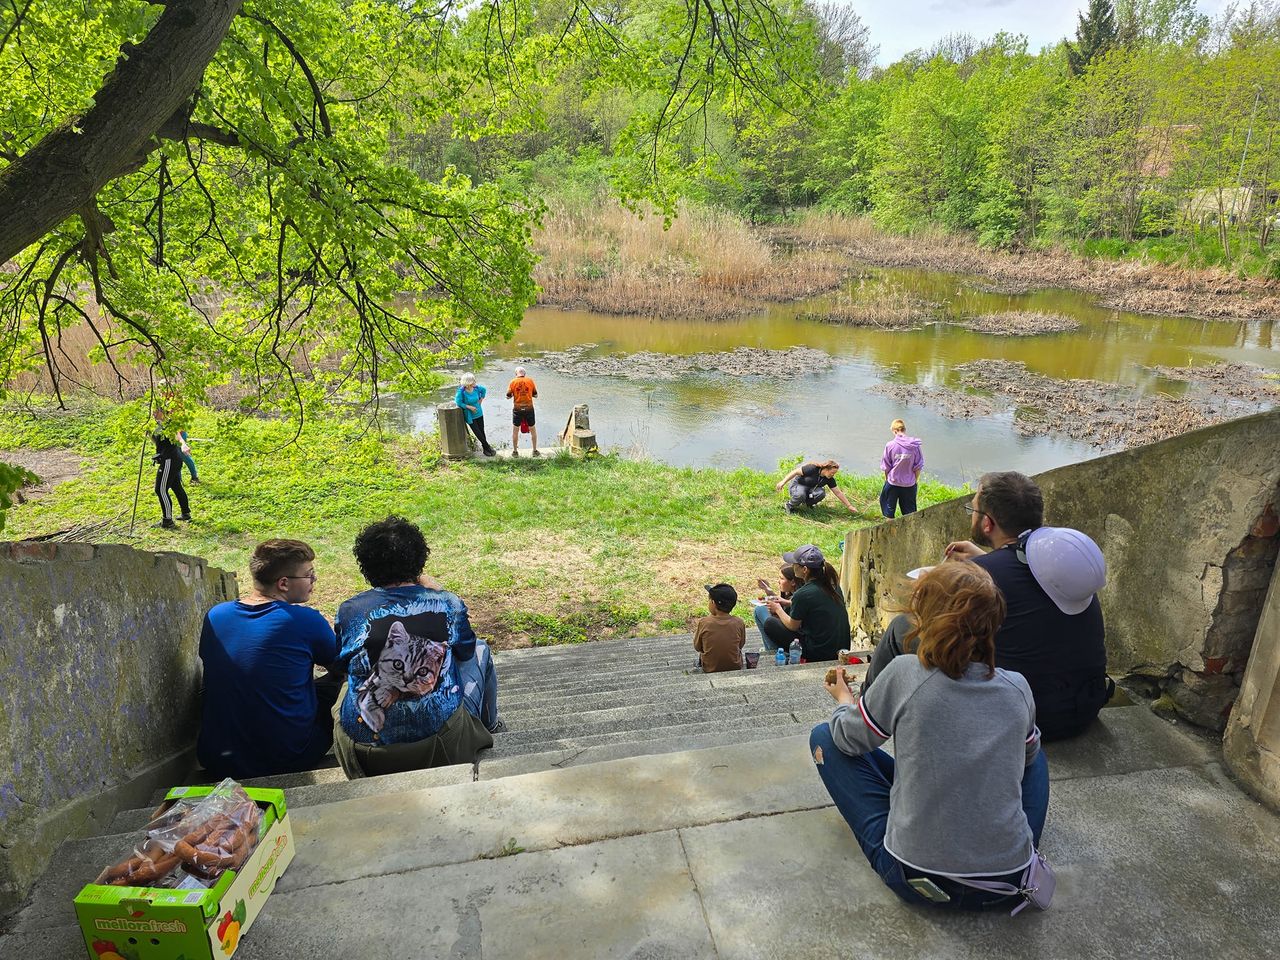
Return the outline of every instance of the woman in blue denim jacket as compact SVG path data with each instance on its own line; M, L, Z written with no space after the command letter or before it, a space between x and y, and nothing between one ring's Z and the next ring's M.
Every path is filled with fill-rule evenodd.
M419 528L404 518L392 516L366 527L357 537L353 550L360 570L372 587L341 604L335 626L340 648L337 666L348 674L348 685L335 710L335 753L348 777L353 778L473 761L478 751L493 745L491 732L501 728L497 713L497 684L491 651L472 631L464 602L422 572L430 551Z

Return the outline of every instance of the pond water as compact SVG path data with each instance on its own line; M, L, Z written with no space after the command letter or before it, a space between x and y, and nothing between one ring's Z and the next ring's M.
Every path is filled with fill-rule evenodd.
M928 473L952 484L971 480L988 469L1014 469L1032 473L1099 455L1098 447L1065 439L1023 436L1014 430L1012 409L1004 406L988 416L952 420L917 403L901 403L874 390L886 382L926 387L956 384L955 366L984 357L1020 361L1030 370L1056 379L1083 378L1121 385L1138 395L1156 392L1180 395L1186 384L1158 376L1151 366L1197 366L1223 360L1251 363L1280 372L1280 330L1273 321L1216 321L1131 314L1102 307L1086 293L1044 289L1022 294L993 293L978 278L908 269L868 270L848 288L854 296L872 296L877 285L891 285L941 305L944 319L1014 310L1068 315L1082 325L1075 331L1029 337L1004 337L973 332L950 322L935 322L913 331L833 325L802 317L821 312L826 298L769 307L758 314L733 321L674 320L541 308L531 309L513 340L496 348L477 373L491 391L485 418L491 440L510 442L510 403L501 396L517 362L526 366L539 387L538 416L548 446L575 403L587 403L602 448L679 465L775 470L781 457L833 457L855 472L875 473L891 419L904 417L910 433L923 438ZM780 380L763 369L753 376L691 374L672 381L645 382L609 376L566 375L539 364L539 355L590 343L586 355L624 356L644 351L673 355L730 351L739 346L779 349L806 345L831 355L832 367L797 380ZM435 402L404 400L396 412L404 428L434 430Z

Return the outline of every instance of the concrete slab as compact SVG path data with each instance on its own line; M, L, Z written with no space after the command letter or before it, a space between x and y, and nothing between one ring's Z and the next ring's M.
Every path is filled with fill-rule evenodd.
M1153 769L1205 764L1220 758L1220 750L1204 738L1157 716L1144 705L1114 707L1102 710L1097 721L1081 738L1045 744L1052 780L1109 775Z
M647 958L651 960L712 958L716 955L676 832L668 832L406 873L273 894L236 956L246 960L276 960L307 956L484 958Z
M531 741L505 740L506 734L496 738L491 758L504 757L551 750L568 750L622 743L658 743L678 740L688 736L714 733L751 726L761 728L775 728L777 737L806 732L814 724L829 716L830 711L824 708L811 707L788 712L756 716L727 723L723 720L692 721L686 720L668 726L639 728L624 730L610 730L606 727L584 730L566 730L563 736L552 739L539 738Z
M475 778L475 764L458 764L378 777L348 781L340 769L336 771L338 778L326 777L317 782L284 787L288 807L292 810L345 799L382 794L400 793L432 787L472 782ZM110 832L117 833L140 830L146 826L155 810L155 806L120 812L112 822Z
M635 960L712 960L716 955L677 833L670 831L573 847L353 880L290 892L276 890L235 954L244 960L292 960L303 957L514 958L542 957ZM39 960L69 960L86 954L76 927L65 926L0 938L0 956Z
M1089 958L1253 958L1272 954L1280 931L1280 904L1274 894L1280 868L1277 852L1263 830L1236 831L1243 795L1195 771L1185 769L1076 780L1055 786L1043 848L1058 872L1059 884L1053 907L1046 912L1027 911L1015 919L1001 911L971 916L905 905L871 871L845 823L832 808L680 830L721 960L819 960L852 955L862 960L979 960L1034 957L1050 960Z
M0 936L0 957L28 960L87 960L89 955L78 925L63 925L58 927Z
M462 862L493 855L513 835L520 846L532 851L673 829L680 826L819 807L830 801L811 768L804 737L775 742L775 763L760 765L758 748L750 744L656 756L639 757L392 796L365 798L298 810L294 826L297 858L280 885L285 890Z

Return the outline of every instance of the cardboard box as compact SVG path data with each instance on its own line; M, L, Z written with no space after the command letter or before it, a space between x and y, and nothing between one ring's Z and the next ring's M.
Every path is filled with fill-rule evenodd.
M224 960L234 954L241 938L258 915L281 874L294 857L294 844L282 790L245 788L245 793L263 809L262 838L240 871L227 870L211 889L184 890L87 884L73 902L90 960ZM180 787L168 792L166 806L182 797L203 797L212 791L213 787Z

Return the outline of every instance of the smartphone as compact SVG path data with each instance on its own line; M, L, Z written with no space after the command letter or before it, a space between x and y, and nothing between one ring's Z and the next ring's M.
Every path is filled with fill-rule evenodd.
M948 903L951 899L949 895L930 879L925 877L908 878L907 883L915 891L932 902L939 903Z

